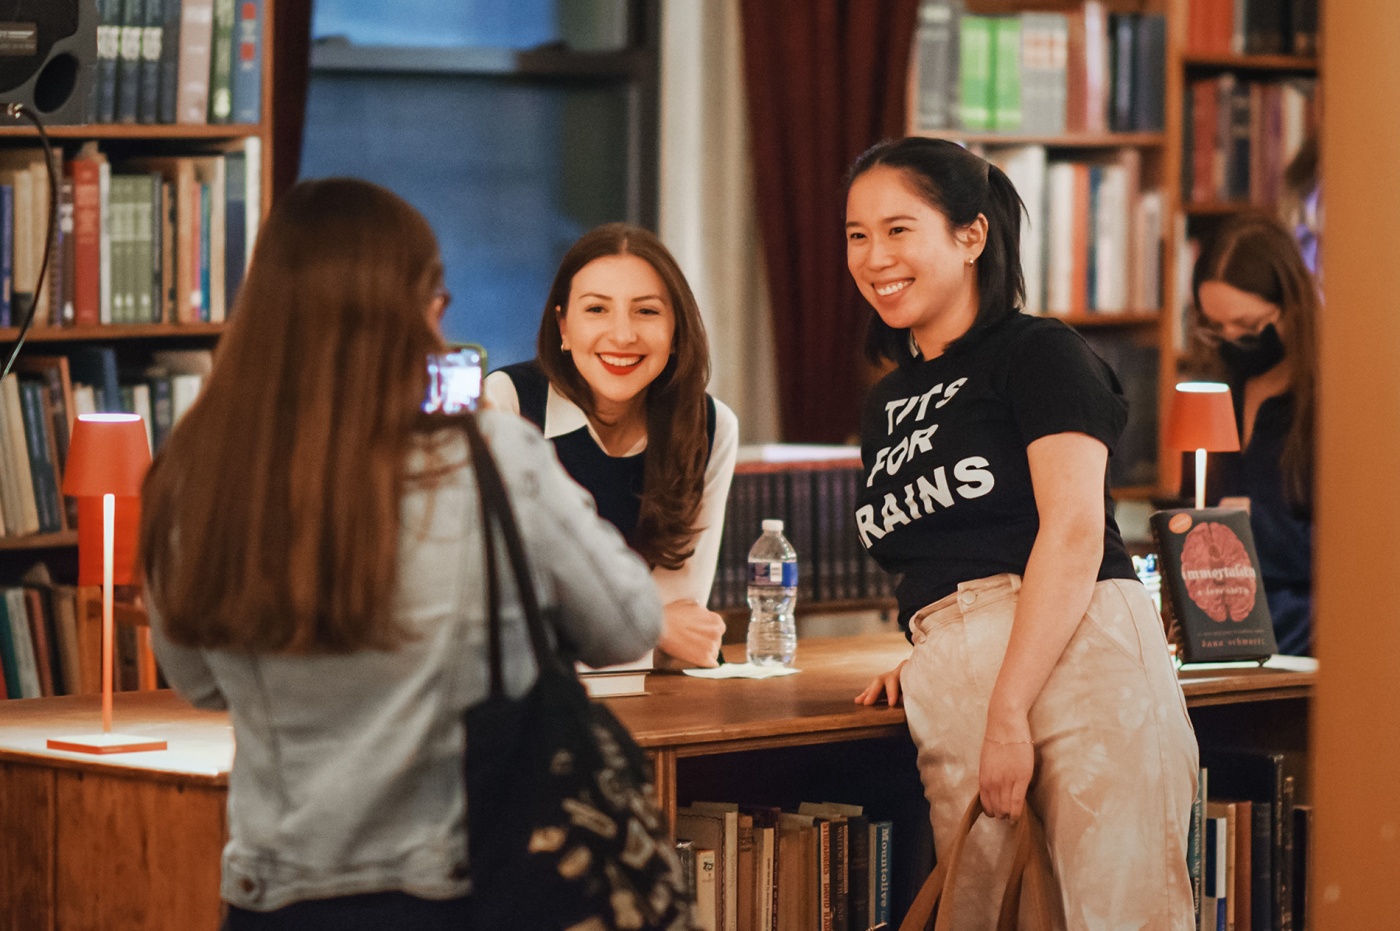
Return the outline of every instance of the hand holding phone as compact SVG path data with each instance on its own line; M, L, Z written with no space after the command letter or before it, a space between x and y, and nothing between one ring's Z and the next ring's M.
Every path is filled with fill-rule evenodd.
M425 412L453 414L476 410L481 394L484 375L486 354L484 349L475 345L459 345L449 351L429 354L427 361L428 385L422 407Z

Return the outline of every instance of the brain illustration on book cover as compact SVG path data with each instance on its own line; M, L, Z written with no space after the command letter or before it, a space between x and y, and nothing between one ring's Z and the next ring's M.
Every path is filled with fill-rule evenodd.
M1159 549L1166 602L1179 624L1184 662L1195 662L1262 659L1277 650L1247 512L1236 509L1169 509L1152 514L1151 522Z

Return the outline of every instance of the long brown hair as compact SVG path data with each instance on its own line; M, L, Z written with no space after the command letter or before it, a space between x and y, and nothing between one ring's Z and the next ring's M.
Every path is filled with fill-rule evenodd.
M1234 219L1221 228L1197 261L1193 275L1194 317L1199 328L1206 323L1200 309L1200 286L1207 281L1219 281L1256 296L1279 308L1283 325L1278 328L1286 359L1290 361L1288 390L1292 393L1293 419L1284 443L1280 464L1287 500L1300 509L1310 506L1313 464L1317 345L1315 324L1321 301L1315 283L1304 262L1298 244L1280 222L1268 216L1253 214Z
M589 231L570 248L562 260L549 293L537 337L537 360L552 386L591 416L596 409L590 388L561 344L560 318L567 309L573 278L587 263L602 257L629 254L647 261L665 284L676 317L671 356L665 368L649 386L646 394L647 452L638 524L628 543L651 565L677 570L692 553L708 457L706 390L710 374L708 340L696 300L675 259L657 237L643 228L614 222Z
M361 648L391 648L406 635L390 614L396 576L400 499L426 381L425 356L441 344L426 315L442 275L435 238L425 218L395 194L361 180L327 179L297 184L277 202L262 232L209 381L158 456L145 482L141 534L142 562L170 639L184 645L270 652L347 652Z

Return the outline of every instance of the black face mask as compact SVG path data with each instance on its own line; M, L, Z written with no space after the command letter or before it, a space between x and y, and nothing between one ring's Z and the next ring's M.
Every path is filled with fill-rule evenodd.
M1267 324L1259 334L1242 337L1236 340L1220 342L1219 349L1222 360L1234 376L1241 379L1253 378L1270 370L1284 358L1285 349L1274 324Z

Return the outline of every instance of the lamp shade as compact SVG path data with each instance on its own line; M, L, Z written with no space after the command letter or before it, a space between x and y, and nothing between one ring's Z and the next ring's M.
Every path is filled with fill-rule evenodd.
M1229 386L1214 382L1184 382L1176 385L1168 424L1167 441L1170 447L1179 450L1194 450L1203 449L1210 452L1232 452L1241 449Z
M68 453L62 490L65 495L79 498L112 494L118 497L138 497L151 459L146 430L142 418L133 414L84 414L75 419Z

